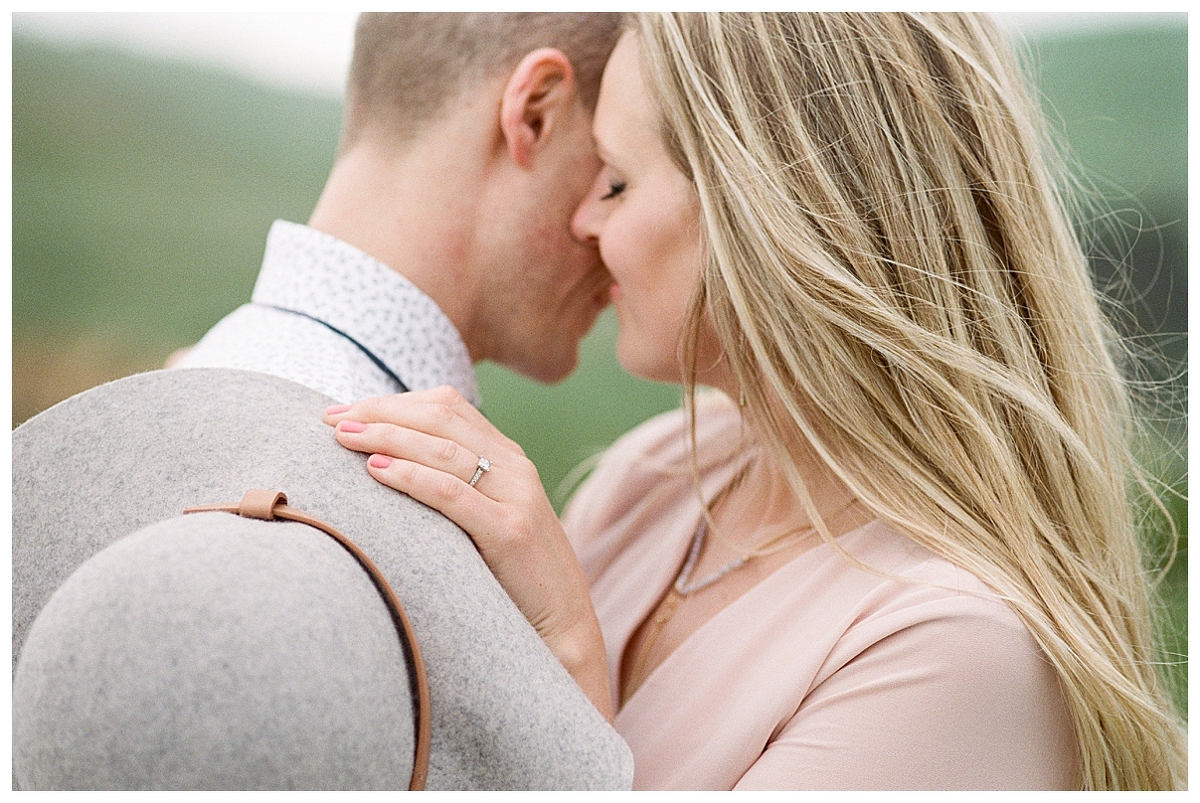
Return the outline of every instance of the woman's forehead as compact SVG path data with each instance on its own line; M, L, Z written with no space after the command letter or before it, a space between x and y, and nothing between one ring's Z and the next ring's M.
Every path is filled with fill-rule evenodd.
M605 69L593 125L595 139L602 158L617 157L629 151L652 148L657 141L654 106L646 86L640 63L640 47L634 32L626 32L618 43Z

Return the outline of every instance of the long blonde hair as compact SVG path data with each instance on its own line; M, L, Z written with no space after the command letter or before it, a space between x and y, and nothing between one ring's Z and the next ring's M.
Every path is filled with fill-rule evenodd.
M706 259L682 343L686 389L695 392L695 354L705 316L712 324L756 422L803 504L816 513L786 444L806 441L872 511L933 551L976 574L1010 602L1057 671L1075 723L1085 789L1172 788L1186 786L1186 740L1157 672L1149 592L1131 512L1130 402L1080 249L1044 157L1041 125L1007 44L986 17L969 14L640 14L637 28L650 87L659 105L667 147L699 191Z

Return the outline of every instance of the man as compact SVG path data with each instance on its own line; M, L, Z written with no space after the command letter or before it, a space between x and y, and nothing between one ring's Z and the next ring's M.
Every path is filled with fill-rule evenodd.
M603 66L620 32L617 14L363 14L357 26L341 145L333 170L307 227L280 221L273 226L252 301L227 316L173 367L228 367L261 371L297 381L343 402L449 383L475 404L480 403L471 364L491 359L539 381L559 381L576 366L578 345L606 303L609 280L594 245L573 239L568 220L599 169L589 131Z
M518 14L367 14L358 22L340 153L308 226L275 222L251 302L228 315L173 367L223 369L147 373L82 393L14 431L14 788L376 788L398 788L423 774L403 679L418 674L397 644L394 623L356 563L313 529L210 512L181 517L184 508L232 499L253 488L275 488L358 544L404 601L429 672L431 734L426 757L430 788L627 788L633 773L630 753L494 581L467 536L446 518L370 480L355 455L334 443L318 414L325 404L449 384L478 404L472 364L490 358L542 382L560 379L574 369L579 343L607 301L608 278L594 246L572 239L569 218L599 169L589 129L603 65L620 32L616 15Z

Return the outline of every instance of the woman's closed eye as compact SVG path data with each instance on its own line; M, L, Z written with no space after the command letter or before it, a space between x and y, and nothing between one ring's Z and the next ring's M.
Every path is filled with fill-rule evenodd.
M615 198L625 190L627 182L621 181L610 182L609 187L609 192L601 197L600 200L609 200Z

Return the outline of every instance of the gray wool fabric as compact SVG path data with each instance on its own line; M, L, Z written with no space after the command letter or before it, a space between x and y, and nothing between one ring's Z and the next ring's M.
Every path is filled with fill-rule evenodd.
M413 755L413 709L408 664L390 615L366 573L337 543L316 529L292 522L248 520L227 513L180 514L188 506L238 502L248 488L283 490L290 506L327 521L356 543L384 574L407 610L426 660L433 711L429 789L628 789L632 780L632 756L495 581L467 536L442 515L370 479L363 455L342 449L319 417L331 400L295 383L261 374L225 369L186 369L138 375L87 391L33 418L13 432L13 782L23 788L146 789L402 789L408 787Z

